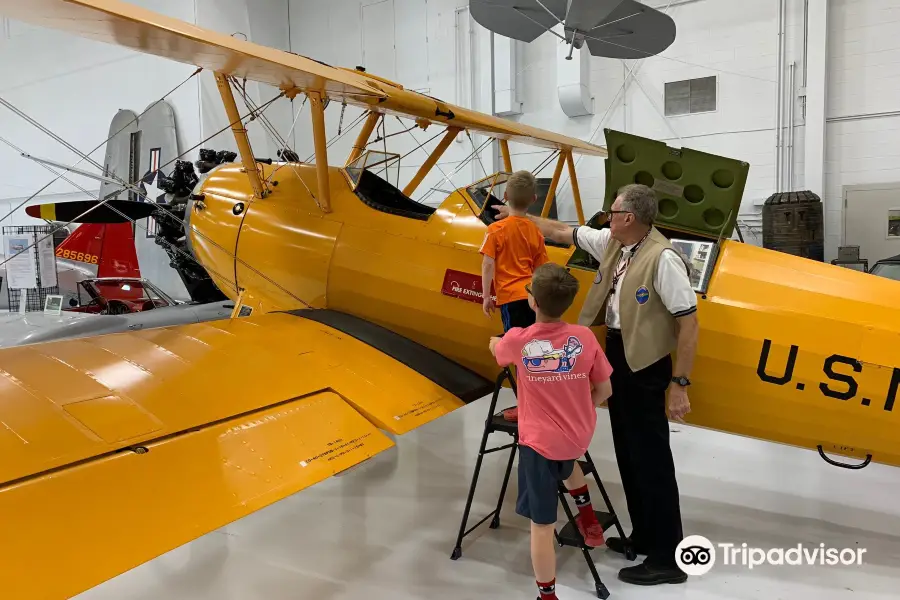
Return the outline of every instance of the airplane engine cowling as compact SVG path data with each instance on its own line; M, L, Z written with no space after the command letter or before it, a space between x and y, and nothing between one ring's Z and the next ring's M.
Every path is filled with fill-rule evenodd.
M244 210L236 211L235 206L241 203L245 208L253 197L244 175L236 168L219 168L208 173L205 179L198 186L185 212L185 224L189 250L206 270L216 287L230 299L237 300L238 292L235 276L235 253Z

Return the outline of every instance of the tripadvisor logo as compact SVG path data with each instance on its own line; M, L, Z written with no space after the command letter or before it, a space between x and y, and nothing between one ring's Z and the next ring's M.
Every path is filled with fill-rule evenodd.
M745 543L738 545L731 543L722 543L714 544L705 536L693 535L683 539L676 549L675 558L680 569L689 576L699 576L708 573L718 561L721 565L738 565L751 569L763 565L789 566L814 565L828 566L845 565L861 565L866 548L839 548L826 547L824 543L811 547L806 547L802 544L787 548L775 548L765 549L749 546Z
M683 539L676 548L676 563L683 572L690 576L698 576L703 575L710 571L716 562L716 550L712 543L705 536L693 535Z

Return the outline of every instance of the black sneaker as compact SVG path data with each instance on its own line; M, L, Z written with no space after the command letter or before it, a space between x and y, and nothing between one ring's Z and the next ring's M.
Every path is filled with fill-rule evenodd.
M676 566L658 566L648 565L646 562L642 564L621 569L618 574L618 578L622 581L628 583L645 586L663 584L678 584L683 583L687 580L688 576Z

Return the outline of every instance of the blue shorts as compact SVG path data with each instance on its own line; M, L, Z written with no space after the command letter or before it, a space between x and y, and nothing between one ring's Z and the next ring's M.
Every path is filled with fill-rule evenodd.
M527 299L523 299L510 302L499 306L505 333L514 327L526 328L536 323L536 315L529 305Z
M519 444L520 454L518 468L518 496L516 508L517 513L537 524L544 525L556 523L557 515L559 485L573 474L575 460L558 461L547 459L532 448Z

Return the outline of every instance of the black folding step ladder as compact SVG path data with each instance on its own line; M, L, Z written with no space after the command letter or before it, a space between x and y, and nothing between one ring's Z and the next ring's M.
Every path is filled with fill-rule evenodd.
M495 410L504 381L508 380L515 395L516 385L511 372L508 367L502 370L497 379L488 411L480 447L455 547L450 558L457 561L462 555L461 540L490 518L490 529L499 528L501 510L507 489L518 445L518 424L505 420L501 411ZM466 528L484 455L503 450L510 450L508 462L495 509L471 527ZM586 545L575 522L575 514L567 501L568 493L561 481L558 494L568 521L555 535L558 545L575 547L581 550L595 583L597 596L603 600L609 597L610 593L600 578L590 553L591 547ZM620 523L606 491L600 479L595 465L587 451L583 460L578 461L586 477L592 474L608 511L595 511L599 522L605 532L615 527L621 540L626 539ZM513 438L512 443L487 449L488 436L495 432L506 433ZM626 559L636 560L636 553L630 546L626 546Z

